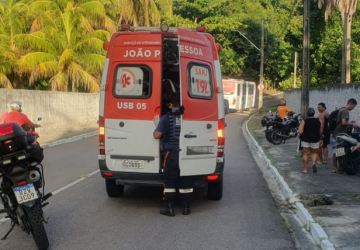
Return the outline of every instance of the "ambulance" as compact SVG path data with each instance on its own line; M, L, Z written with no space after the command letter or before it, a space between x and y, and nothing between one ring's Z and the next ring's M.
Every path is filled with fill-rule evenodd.
M179 28L171 28L165 25L158 28L131 27L127 25L122 25L119 31L113 34L110 40L104 43L104 48L107 52L102 75L100 90L99 121L99 153L98 157L101 174L104 179L107 193L111 197L122 196L125 185L162 185L163 181L159 140L153 139L153 132L157 125L160 116L166 112L164 98L170 90L184 109L181 119L181 126L179 160L181 176L190 176L196 186L204 183L207 187L207 198L213 200L220 200L222 196L223 184L224 154L224 135L225 121L223 91L218 51L220 47L215 42L213 37L201 28L194 30Z

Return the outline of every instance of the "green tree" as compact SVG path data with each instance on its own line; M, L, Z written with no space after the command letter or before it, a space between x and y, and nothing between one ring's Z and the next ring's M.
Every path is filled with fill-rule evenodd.
M141 26L160 25L160 14L158 6L164 10L168 10L169 1L142 0L110 0L106 1L105 5L109 15L113 20L117 19L117 26L124 23L126 24L130 24L136 27Z
M98 1L87 1L83 0L78 3L74 1L50 1L43 0L39 1L34 1L30 8L30 12L34 18L32 27L37 26L31 32L22 36L21 43L23 47L30 51L21 57L20 64L29 74L29 82L31 86L44 79L48 80L52 90L75 91L97 91L102 64L104 59L102 45L104 40L109 39L109 34L106 30L94 29L98 21L105 17L105 12L102 3Z
M343 34L342 56L341 79L342 83L351 83L351 73L350 69L351 61L351 29L353 18L354 12L355 14L357 4L357 0L317 0L318 6L320 8L325 8L325 20L329 17L334 9L338 9L341 14Z
M22 1L8 0L1 0L0 3L0 87L4 87L8 88L17 87L23 86L21 79L21 69L18 62L19 57L22 53L21 49L18 47L17 42L20 35L26 31L26 16L27 8L26 4Z

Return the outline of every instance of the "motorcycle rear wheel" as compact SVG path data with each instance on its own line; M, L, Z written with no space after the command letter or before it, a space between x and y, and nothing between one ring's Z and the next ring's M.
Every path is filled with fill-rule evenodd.
M278 130L273 130L271 133L270 138L271 136L271 142L275 145L280 145L283 141L283 136L281 136L281 132Z
M23 206L23 209L25 213L25 218L30 227L30 231L37 246L39 250L44 250L48 249L49 245L49 243L46 231L43 222L42 208L40 203L36 202L34 206L30 207Z

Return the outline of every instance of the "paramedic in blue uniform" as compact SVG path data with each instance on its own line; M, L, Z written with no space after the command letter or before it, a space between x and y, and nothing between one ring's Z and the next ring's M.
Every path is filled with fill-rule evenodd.
M160 214L171 216L175 216L174 205L178 190L180 198L182 202L182 213L186 215L190 214L189 200L193 190L191 183L184 177L180 177L179 159L179 155L180 117L182 113L181 108L177 107L174 101L171 101L167 103L168 112L161 116L159 123L153 134L155 139L160 139L160 147L162 158L162 169L164 176L164 194L165 206L160 210Z

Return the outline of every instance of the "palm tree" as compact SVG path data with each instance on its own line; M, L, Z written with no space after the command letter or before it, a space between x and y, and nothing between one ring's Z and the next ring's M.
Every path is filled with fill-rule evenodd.
M342 83L351 83L351 73L350 69L351 57L351 31L352 19L355 12L357 4L357 0L316 0L319 8L325 8L325 18L326 21L331 14L333 10L337 8L341 14L342 22L343 35L342 58L342 67L341 74Z
M0 87L10 88L23 85L19 77L21 71L18 65L18 59L22 52L20 48L18 47L17 42L19 35L26 31L26 15L27 8L23 1L7 0L2 0L0 3Z
M110 0L104 5L107 7L110 17L117 18L118 22L117 25L124 24L122 23L130 24L136 27L139 26L145 26L156 25L160 24L160 14L157 3L160 4L162 3L155 0Z
M22 36L21 45L32 50L28 53L21 57L20 64L29 74L30 84L34 84L40 80L47 79L49 82L52 90L73 91L97 91L100 74L104 58L102 45L104 40L109 39L109 33L101 29L93 29L105 19L105 11L101 2L92 0L82 0L78 5L75 1L55 0L43 0L35 1L30 7L31 16L33 16L32 29L30 33Z

